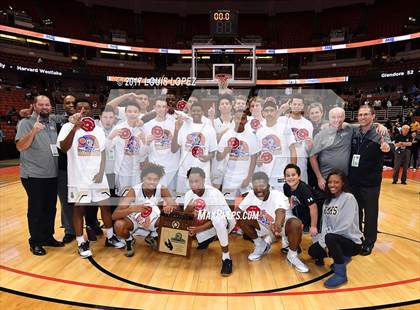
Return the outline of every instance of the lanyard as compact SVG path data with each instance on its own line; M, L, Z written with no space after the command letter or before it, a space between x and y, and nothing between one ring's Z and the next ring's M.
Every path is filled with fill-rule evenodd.
M368 132L367 132L364 134L363 135L360 131L359 133L360 135L357 140L357 150L356 154L360 154L360 148L363 144L365 138Z
M51 125L53 128L54 126L49 120L48 122L44 122L42 123L45 127L44 129L48 137L50 144L56 144L56 139L54 139L53 135L55 131L51 129Z

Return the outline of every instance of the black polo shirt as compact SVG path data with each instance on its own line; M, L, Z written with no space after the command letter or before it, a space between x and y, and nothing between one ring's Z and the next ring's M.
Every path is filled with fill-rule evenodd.
M399 134L395 137L395 143L404 142L412 142L412 138L409 134L405 135ZM410 147L403 146L399 146L401 147L396 148L396 152L399 153L401 153L405 151L406 150L410 149Z
M380 142L381 138L379 134L376 133L376 128L372 126L365 134L359 128L355 128L352 139L349 173L349 179L351 186L364 187L373 187L380 186L382 177L384 153L380 149ZM358 167L352 167L352 159L354 154L360 155L359 163ZM390 145L391 143L388 133L383 139Z

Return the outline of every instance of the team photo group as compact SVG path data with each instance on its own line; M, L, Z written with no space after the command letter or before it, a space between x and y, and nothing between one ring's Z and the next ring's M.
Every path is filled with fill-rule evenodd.
M95 120L91 102L68 95L63 99L64 115L53 114L50 98L42 95L36 97L31 108L20 112L24 117L17 125L16 146L20 153L20 178L28 197L29 250L35 255L47 255L46 247L61 247L67 244L77 244L75 255L85 258L92 256L90 243L97 240L98 235L105 234L105 247L122 249L121 255L135 256L135 242L142 239L154 250L158 249L160 217L175 212L193 214L194 224L188 227L188 234L197 240L197 250L204 250L213 242L219 243L221 251L221 275L228 276L234 272L235 257L229 253L229 234L235 234L253 243L253 251L247 256L250 262L259 260L269 253L274 242L279 242L287 260L298 272L311 272L302 256L301 239L307 239L311 246L306 250L317 266L323 266L325 257L333 258L332 276L323 283L328 288L335 288L347 283L347 265L355 255L370 255L377 239L378 213L384 156L394 148L386 128L375 121L375 111L370 105L360 105L356 123L345 122L345 111L340 105L328 105L309 99L297 91L284 100L274 97L244 96L231 90L210 101L194 93L184 100L166 92L152 96L146 92L122 92L110 99ZM60 221L65 234L61 242L54 238L58 199L60 203ZM98 210L103 226L98 219Z

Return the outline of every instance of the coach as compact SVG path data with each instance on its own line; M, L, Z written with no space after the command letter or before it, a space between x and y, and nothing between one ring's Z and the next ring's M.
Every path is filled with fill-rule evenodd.
M56 212L57 191L58 157L58 152L56 147L57 133L55 122L50 119L51 106L49 98L45 96L37 96L35 99L33 112L30 118L22 119L18 125L16 137L16 146L20 154L20 175L22 184L28 196L28 210L27 214L30 237L29 242L31 252L35 255L45 255L46 252L43 246L61 247L65 244L54 239L54 223Z
M370 255L377 238L378 206L382 177L383 163L384 153L390 152L390 139L388 135L382 136L378 134L373 126L375 115L373 108L367 105L363 105L359 108L358 115L358 120L360 127L353 135L352 139L349 175L350 184L354 195L358 203L359 209L359 226L364 235L364 241L362 246L361 255ZM363 216L364 216L364 230L361 229Z

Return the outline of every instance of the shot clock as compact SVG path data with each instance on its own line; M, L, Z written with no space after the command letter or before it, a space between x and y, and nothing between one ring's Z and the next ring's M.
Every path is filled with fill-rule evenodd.
M237 33L237 12L229 10L216 10L210 12L210 22L211 34L214 36L235 36Z

